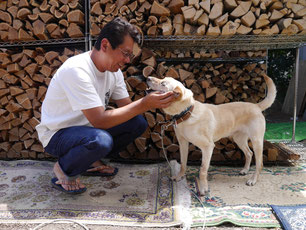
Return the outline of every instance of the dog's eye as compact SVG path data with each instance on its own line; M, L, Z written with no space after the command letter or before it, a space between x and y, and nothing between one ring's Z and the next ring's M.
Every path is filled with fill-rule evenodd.
M162 87L163 86L166 86L166 82L161 82Z

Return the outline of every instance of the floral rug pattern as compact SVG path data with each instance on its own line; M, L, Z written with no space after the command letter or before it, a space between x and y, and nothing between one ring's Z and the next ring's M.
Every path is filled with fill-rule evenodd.
M208 175L210 191L208 195L201 198L204 208L195 196L191 196L188 189L197 192L194 178L198 177L199 167L195 166L187 166L186 179L176 183L168 179L172 175L176 175L179 170L179 164L175 161L171 161L172 173L167 164L134 165L118 164L111 164L120 169L115 177L80 177L88 190L80 195L67 195L51 187L50 181L53 176L52 169L54 162L38 161L0 161L0 222L4 223L27 222L43 223L53 219L70 219L85 223L107 224L111 225L163 227L180 225L191 226L202 226L205 221L205 226L213 226L228 222L241 226L262 227L280 227L279 221L273 213L270 205L301 205L306 204L306 164L301 164L294 167L264 167L260 176L259 180L255 186L246 186L245 183L255 169L253 166L247 176L238 176L240 168L224 167L217 167L211 166Z
M226 222L230 222L239 226L262 227L280 227L279 221L273 213L270 205L295 205L306 204L306 163L291 167L264 167L258 181L255 186L248 186L244 184L256 168L252 167L247 176L239 176L240 168L224 167L217 167L211 166L208 175L210 191L208 195L200 198L205 208L193 195L190 210L192 218L192 226L202 226L205 221L205 226L214 226ZM198 177L199 167L193 166L188 166L187 173L187 182L191 190L197 193L195 178Z
M26 221L39 222L52 219L72 219L85 222L98 223L103 224L163 226L168 225L176 225L180 223L175 208L173 183L169 180L170 174L170 170L166 164L143 165L134 165L112 164L120 169L116 176L108 177L81 177L81 181L86 185L87 189L85 193L78 195L71 195L65 194L51 187L50 181L53 176L52 169L54 162L38 161L0 161L0 222L22 222Z

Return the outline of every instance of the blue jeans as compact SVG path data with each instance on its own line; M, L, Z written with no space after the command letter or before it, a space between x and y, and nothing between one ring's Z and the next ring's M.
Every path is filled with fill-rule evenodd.
M71 177L76 176L84 172L97 160L107 157L117 157L120 151L142 134L146 129L148 125L145 119L140 115L137 116L122 124L106 130L85 126L75 126L62 129L56 132L52 137L45 149L51 155L58 157L59 164L67 176Z

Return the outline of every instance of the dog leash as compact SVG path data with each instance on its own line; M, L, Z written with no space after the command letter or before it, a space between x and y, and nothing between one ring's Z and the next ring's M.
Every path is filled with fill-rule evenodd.
M168 159L166 151L164 147L163 139L164 135L164 131L168 129L171 126L176 126L176 124L174 120L169 121L171 122L159 122L161 123L165 123L161 125L161 145L163 152L165 158L169 166L170 170L170 172L173 171L170 163ZM202 228L203 230L205 229L206 221L206 209L203 202L202 201L197 194L193 190L188 187L184 185L185 189L192 193L202 206L204 211L204 219ZM169 178L171 181L180 182L183 178L183 177L179 180L178 181L174 180L169 177ZM183 230L185 229L187 230L191 228L189 227L185 228L183 228ZM197 183L196 186L198 186Z

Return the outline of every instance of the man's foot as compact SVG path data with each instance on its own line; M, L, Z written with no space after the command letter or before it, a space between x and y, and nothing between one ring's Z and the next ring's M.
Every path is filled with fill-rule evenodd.
M54 184L61 185L62 188L67 191L72 191L85 189L86 192L85 185L81 183L79 178L78 178L71 180L63 171L60 166L58 162L56 162L53 168L53 171L57 179L56 182L54 179Z
M68 194L74 195L83 193L88 189L86 188L82 188L74 190L65 190L61 184L57 184L58 180L55 176L54 178L51 179L51 183L52 187L58 190L67 194Z
M82 173L82 175L87 176L113 176L117 174L118 170L118 168L116 168L109 166L105 165L102 161L98 160L99 161L94 162L91 166L86 172Z

